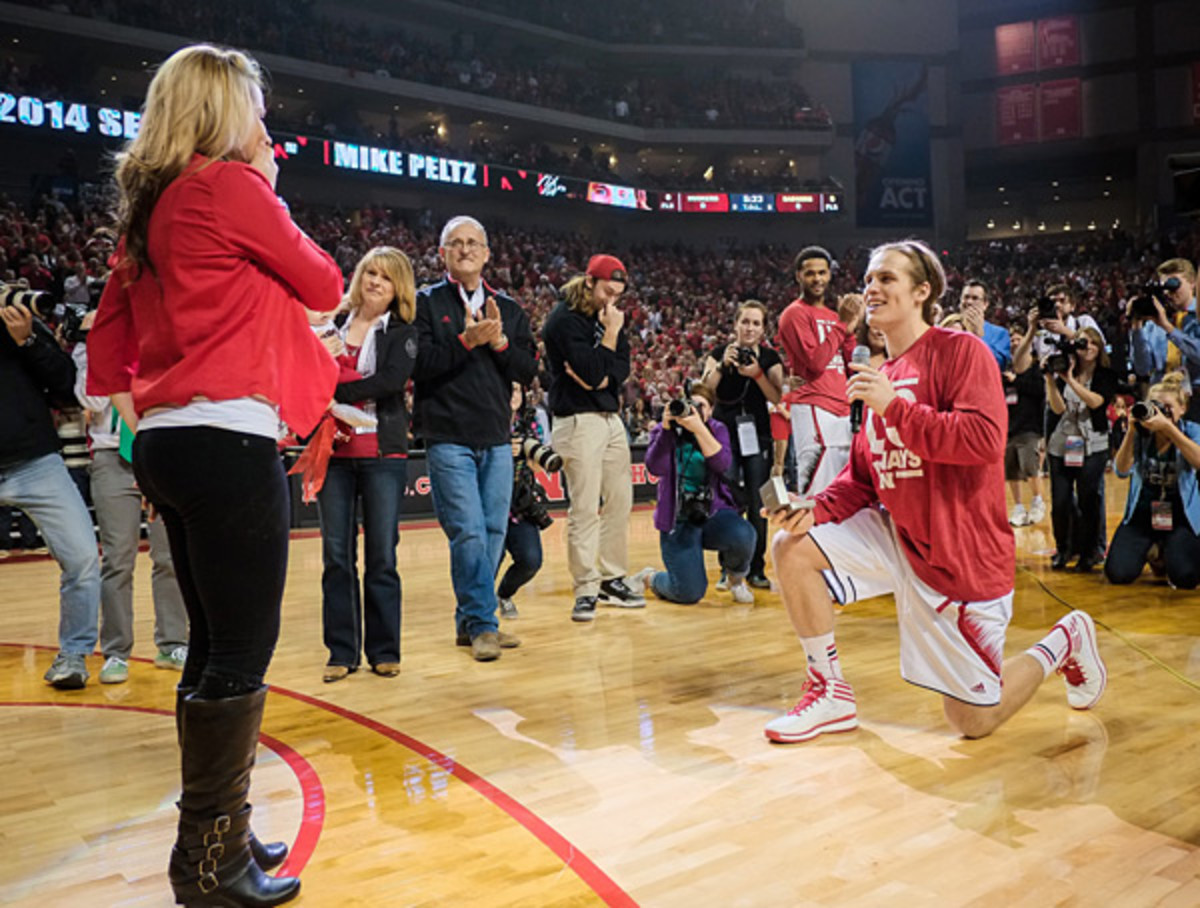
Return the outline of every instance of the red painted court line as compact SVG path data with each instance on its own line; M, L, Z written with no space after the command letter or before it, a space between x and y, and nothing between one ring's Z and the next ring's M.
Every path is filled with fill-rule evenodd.
M260 741L279 756L290 768L300 784L303 808L299 831L285 862L278 872L277 876L298 876L309 860L321 835L325 814L325 795L318 774L307 760L292 748L273 736L260 734ZM40 701L0 701L0 707L39 707L114 710L170 717L174 716L173 710L105 703L83 703Z
M271 691L333 714L383 735L454 776L509 815L549 849L608 905L614 908L638 908L636 901L574 845L535 813L479 775L448 756L410 736L361 714L286 688L271 686ZM37 702L7 704L0 701L0 707L7 705L68 706L123 709L157 714L174 715L169 711L138 707L98 704ZM309 845L303 822L294 848L299 853L305 846L304 862L308 859L320 834L324 816L323 788L320 792L320 821ZM273 745L281 746L303 763L319 788L319 779L306 760L276 739L260 735L284 760L289 759ZM57 653L57 646L0 642L0 647L28 648ZM290 854L282 870L296 875L304 864L294 865ZM133 657L131 661L151 663L151 658ZM293 766L304 792L304 778ZM305 795L305 816L308 817L309 803Z
M522 804L476 773L450 757L410 736L361 714L288 689L273 687L273 691L320 709L325 710L378 733L401 745L462 781L513 818L547 847L608 905L614 908L639 908L632 897L584 854L546 822Z

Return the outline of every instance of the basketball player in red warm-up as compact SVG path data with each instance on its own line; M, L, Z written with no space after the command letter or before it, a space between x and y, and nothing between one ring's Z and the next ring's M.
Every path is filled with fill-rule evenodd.
M1022 707L1051 673L1063 674L1069 704L1078 710L1092 707L1104 692L1106 676L1092 619L1082 611L1070 612L1035 646L1002 664L1005 633L1012 614L1015 542L1005 512L1003 461L1007 411L999 374L989 350L973 335L929 327L932 306L945 290L945 274L935 255L922 243L910 241L879 246L870 256L864 291L869 323L886 335L888 359L879 369L854 364L846 395L866 406L862 429L853 439L850 463L829 487L815 496L815 509L781 509L770 516L782 529L774 539L774 557L784 601L807 656L808 675L801 699L789 713L766 724L766 736L774 742L797 742L858 727L854 692L842 676L834 640L833 594L842 605L890 592L895 595L899 622L901 674L908 682L941 693L947 721L965 737L985 737Z
M778 338L784 352L792 384L783 399L789 406L796 460L796 488L799 493L811 496L822 490L837 476L848 460L851 434L846 388L846 367L855 344L855 330L862 315L861 309L852 305L844 312L835 311L824 304L831 275L831 255L821 247L809 246L796 255L794 272L802 294L786 308L780 317Z

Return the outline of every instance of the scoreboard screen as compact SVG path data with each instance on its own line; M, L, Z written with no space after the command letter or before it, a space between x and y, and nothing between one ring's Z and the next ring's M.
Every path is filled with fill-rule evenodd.
M775 198L774 194L729 194L730 203L729 210L736 212L772 212L776 210Z

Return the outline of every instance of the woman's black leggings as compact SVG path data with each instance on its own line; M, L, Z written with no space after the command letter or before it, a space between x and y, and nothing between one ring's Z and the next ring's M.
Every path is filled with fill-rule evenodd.
M133 469L142 492L158 511L168 533L175 572L189 617L189 653L179 687L196 687L201 699L223 699L255 691L261 686L278 637L288 554L290 501L286 477L274 439L207 427L147 429L136 434Z
M1085 456L1082 467L1066 467L1064 457L1049 455L1052 502L1052 526L1058 553L1065 556L1077 555L1088 556L1095 550L1097 537L1104 534L1096 532L1102 520L1100 492L1104 478L1108 454L1106 450Z

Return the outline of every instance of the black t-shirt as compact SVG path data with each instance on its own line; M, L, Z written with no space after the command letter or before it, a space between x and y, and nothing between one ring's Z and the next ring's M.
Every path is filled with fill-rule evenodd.
M1042 434L1043 429L1045 402L1045 382L1041 371L1036 363L1021 373L1017 374L1015 382L1003 382L1007 398L1010 402L1015 392L1017 402L1008 404L1009 424L1008 437L1013 438L1026 433Z
M733 367L724 367L721 373L721 378L715 390L716 402L713 415L728 427L732 444L737 447L737 416L744 414L753 416L760 439L770 439L770 428L768 404L756 380L741 375ZM782 361L779 354L767 345L760 345L758 352L759 365L766 373ZM720 346L708 354L718 363L723 362L726 346Z

